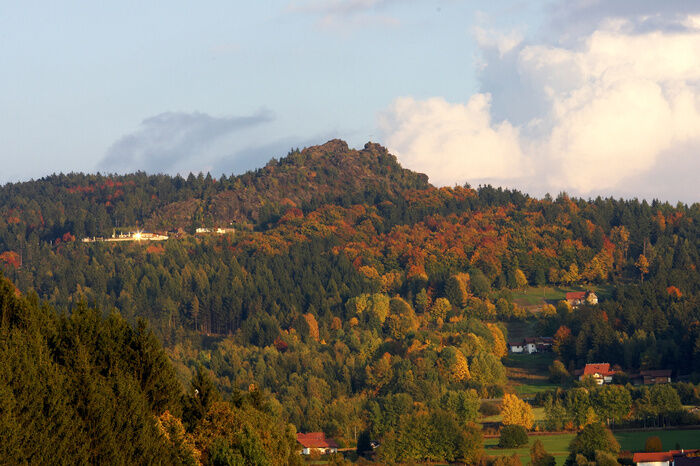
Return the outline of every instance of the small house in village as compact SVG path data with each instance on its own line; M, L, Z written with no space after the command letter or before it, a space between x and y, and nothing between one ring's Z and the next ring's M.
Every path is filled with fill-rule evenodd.
M565 299L572 307L576 307L585 304L595 305L598 304L598 297L594 292L590 291L582 291L578 292L570 292L566 293Z
M672 370L668 369L662 369L660 370L643 370L636 374L631 375L630 378L633 383L637 385L641 384L648 385L652 385L664 383L670 383L671 381Z
M508 345L511 353L524 353L525 351L525 346L524 341L520 341L522 342L509 342Z
M586 364L584 368L575 371L575 375L578 375L580 380L587 376L591 376L595 380L598 385L602 385L605 383L611 383L615 371L611 369L609 363L594 363L592 364Z
M195 229L195 234L199 235L210 234L219 234L219 235L235 233L235 228L229 227L220 227L214 228L200 227Z
M536 337L532 338L526 338L521 341L509 342L508 345L511 353L520 353L531 354L539 352L546 352L551 351L553 341L553 337Z
M302 446L301 453L304 455L309 455L313 453L326 454L330 454L337 453L338 449L338 446L334 440L326 437L324 432L313 432L311 433L297 433L297 442Z

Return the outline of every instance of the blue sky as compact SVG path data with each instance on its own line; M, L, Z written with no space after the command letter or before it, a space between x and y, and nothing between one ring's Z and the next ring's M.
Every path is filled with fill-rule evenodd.
M695 9L686 2L612 1L326 0L285 0L261 2L171 2L1 2L0 16L0 147L3 166L0 183L35 178L54 172L186 172L240 173L287 153L288 148L322 143L337 136L360 148L368 139L386 144L406 167L426 172L436 185L491 183L521 188L538 195L563 190L582 195L610 194L695 202L700 195L691 178L679 180L661 163L668 159L684 173L700 167L696 157L696 111L700 70L683 53L700 35ZM637 49L645 38L677 51L666 75L635 64L646 60ZM653 135L635 145L619 143L661 125L667 135ZM639 113L658 115L655 119L639 120ZM603 171L599 165L612 161Z

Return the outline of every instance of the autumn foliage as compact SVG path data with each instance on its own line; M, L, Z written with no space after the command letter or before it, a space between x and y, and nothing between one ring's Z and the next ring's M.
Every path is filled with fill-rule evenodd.
M6 251L0 254L0 262L10 266L15 269L19 268L21 263L20 262L20 258L19 254L13 251Z
M534 415L530 405L513 394L505 394L503 400L502 416L504 425L518 425L523 427L526 429L531 429L534 423Z

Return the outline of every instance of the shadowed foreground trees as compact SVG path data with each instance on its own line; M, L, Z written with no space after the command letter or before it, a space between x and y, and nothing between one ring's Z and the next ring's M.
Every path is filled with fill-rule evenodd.
M179 389L170 363L152 334L143 325L133 329L116 314L103 319L96 311L82 304L77 306L71 316L59 315L46 306L40 306L35 297L23 298L15 296L14 285L0 276L0 439L0 456L5 462L17 464L25 462L50 463L58 458L69 463L118 464L161 461L178 464L178 454L160 433L155 417L168 409L179 414Z
M295 464L299 459L295 451L294 428L277 420L259 394L241 395L233 403L221 402L219 393L204 373L198 372L192 382L193 392L184 397L169 361L152 332L142 323L132 327L116 313L103 318L98 311L79 303L69 315L59 314L45 305L40 305L36 296L20 297L11 283L0 275L0 446L0 457L5 464L196 464L199 459L205 464ZM188 417L187 432L180 419L184 403Z

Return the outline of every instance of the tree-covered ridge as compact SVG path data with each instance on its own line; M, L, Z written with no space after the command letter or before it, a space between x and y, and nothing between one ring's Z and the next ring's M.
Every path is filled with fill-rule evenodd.
M363 150L350 150L345 142L334 140L323 145L290 152L288 156L279 160L272 159L264 168L238 176L214 178L209 174L189 175L186 179L179 176L147 175L141 172L130 175L89 175L83 174L53 175L33 182L7 184L0 188L0 249L18 252L25 243L67 241L77 238L111 235L114 228L140 227L154 230L187 229L203 226L236 224L262 225L275 220L290 206L312 209L326 202L348 204L390 198L407 189L428 187L427 177L401 168L393 155L377 144L368 143Z

